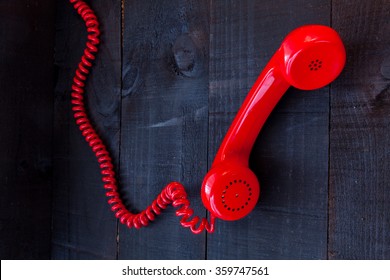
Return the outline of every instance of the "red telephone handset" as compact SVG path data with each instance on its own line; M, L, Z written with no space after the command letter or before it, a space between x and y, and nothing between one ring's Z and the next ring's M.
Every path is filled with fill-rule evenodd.
M225 220L236 220L242 218L251 212L255 206L259 197L260 189L257 178L248 166L248 158L255 140L267 118L282 96L290 86L305 90L317 89L330 83L339 75L345 63L346 56L344 47L337 33L329 27L318 25L308 25L299 28L290 33L260 75L255 84L250 91L226 135L211 167L204 179L201 192L202 200L205 206L210 212L210 223L206 218L192 217L193 213L183 185L177 182L170 182L149 206L139 213L133 213L127 210L119 194L114 168L110 154L100 137L90 122L84 101L85 83L94 59L98 49L100 31L97 17L91 8L82 0L69 0L85 22L88 33L86 47L73 79L72 92L72 107L76 123L95 154L101 170L102 178L111 209L120 222L130 228L134 227L138 229L147 225L170 204L178 208L176 215L181 217L180 225L190 228L193 233L199 233L205 230L213 233L215 217Z
M260 75L250 91L227 133L209 171L204 179L202 187L202 200L206 208L218 218L226 220L237 220L249 214L255 206L260 194L259 182L248 166L248 161L251 149L260 131L269 115L282 96L290 86L305 90L312 90L325 86L334 80L340 73L344 67L346 56L343 44L337 33L331 28L320 25L308 25L296 29L287 36Z

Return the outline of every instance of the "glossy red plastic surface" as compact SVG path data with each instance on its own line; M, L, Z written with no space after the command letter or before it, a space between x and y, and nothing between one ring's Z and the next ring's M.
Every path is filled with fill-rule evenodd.
M251 150L256 139L267 118L280 99L290 86L305 90L312 90L325 86L334 80L340 73L344 67L346 56L344 46L338 34L332 29L326 26L318 25L307 25L292 31L286 38L259 76L243 103L226 135L216 156L211 169L206 176L202 186L202 200L206 208L217 217L226 220L237 220L249 214L256 204L260 193L260 187L257 179L248 166L248 161Z

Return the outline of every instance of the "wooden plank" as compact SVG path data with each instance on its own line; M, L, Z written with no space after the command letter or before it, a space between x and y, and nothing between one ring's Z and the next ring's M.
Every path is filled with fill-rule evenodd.
M327 255L327 194L328 172L328 124L329 104L328 87L316 91L303 93L293 89L289 90L268 120L259 137L251 154L250 165L259 179L262 193L258 204L253 212L245 219L234 222L217 221L215 234L208 237L207 245L207 258L212 259L324 259ZM289 31L304 24L316 23L329 25L330 15L330 1L320 0L311 0L291 1L274 0L270 1L213 1L211 6L210 47L210 55L209 146L209 163L211 163L224 136L240 105L260 72Z
M59 1L57 19L56 64L58 68L58 79L55 92L54 147L53 232L52 240L53 244L52 259L115 259L117 254L117 222L108 206L97 162L87 143L83 139L73 120L70 103L70 95L71 81L85 45L86 33L84 24L68 1ZM115 159L119 158L119 128L121 73L121 52L120 37L121 5L120 1L95 1L91 4L100 20L102 33L100 51L87 84L87 104L93 122Z
M329 217L329 259L390 259L390 196L389 181L390 157L389 152L390 146L389 117L390 113L389 98L389 78L387 70L390 54L390 28L389 23L390 5L389 1L380 0L368 1L333 1L333 26L339 30L347 48L347 64L345 70L340 78L332 87L331 100L330 160Z
M208 3L204 1L145 1L125 1L124 12L123 69L123 90L121 144L121 190L128 208L135 212L139 212L149 205L161 191L164 186L172 181L181 181L186 187L196 215L205 216L205 211L200 200L200 186L207 169L208 69ZM179 218L175 216L173 207L169 207L165 212L146 228L139 230L129 229L120 224L119 247L119 259L203 259L205 254L205 234L196 236L179 224Z
M52 92L54 81L53 63L52 58L55 32L54 25L55 6L53 1L47 0L28 5L17 1L1 1L0 6L0 17L2 21L0 28L1 43L0 52L1 65L0 70L0 183L0 259L50 259L51 200L52 112Z

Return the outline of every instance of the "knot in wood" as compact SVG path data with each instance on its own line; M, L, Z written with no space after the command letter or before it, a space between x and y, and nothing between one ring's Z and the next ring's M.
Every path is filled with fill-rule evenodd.
M175 42L172 49L177 70L181 74L188 77L192 77L197 76L198 71L196 65L198 62L199 57L198 52L196 46L191 38L187 33L178 37Z

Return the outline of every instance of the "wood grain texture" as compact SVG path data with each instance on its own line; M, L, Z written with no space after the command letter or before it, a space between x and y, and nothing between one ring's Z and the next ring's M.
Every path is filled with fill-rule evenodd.
M311 23L331 25L340 33L347 49L347 64L342 74L330 87L308 92L290 89L273 112L259 136L251 154L250 165L260 180L261 198L253 213L238 222L217 221L215 234L194 235L181 226L172 206L146 228L137 231L118 224L108 206L96 160L74 123L70 103L71 81L85 43L85 26L68 1L46 1L3 1L0 5L0 60L0 150L0 258L5 259L344 259L390 259L390 253L389 122L390 106L390 27L389 23L390 3L386 1L296 0L235 1L231 0L90 1L101 22L102 42L98 57L87 84L87 100L92 119L113 155L118 172L121 192L129 209L136 212L145 209L169 181L180 181L185 185L196 214L203 217L206 213L200 198L201 183L233 118L258 75L288 32L301 25Z
M251 155L250 165L260 180L261 192L260 200L256 208L247 218L233 223L218 221L215 234L208 237L207 258L212 259L324 259L327 255L327 193L328 171L328 124L329 104L328 88L305 93L290 89L270 117L257 140ZM329 24L330 16L330 1L272 1L213 1L211 6L210 47L209 152L209 163L211 163L220 143L243 100L263 67L279 46L285 35L297 26L310 23Z
M149 205L161 191L164 186L172 181L179 181L185 185L192 205L197 215L204 216L205 212L200 200L200 188L203 177L207 170L208 66L208 18L209 14L207 1L151 1L125 1L124 11L123 50L123 72L121 148L121 190L127 206L135 212L139 212ZM189 229L182 228L172 206L147 227L138 231L119 225L119 259L203 259L205 254L205 234L193 235Z
M330 154L329 219L329 259L390 259L390 191L389 187L390 177L390 157L388 152L390 148L390 116L390 83L386 68L390 55L390 27L389 23L390 5L389 1L339 1L333 0L333 26L338 29L347 47L347 65L341 77L332 85L331 104Z
M48 0L27 4L17 1L1 1L0 6L0 16L1 20L0 31L0 89L0 239L0 259L50 259L51 197L51 159L52 137L52 91L54 83L53 51L55 31L53 23L55 19L55 10L53 1Z
M96 159L74 122L70 104L70 91L72 78L85 44L86 34L84 23L67 1L59 1L57 8L57 36L55 60L59 75L55 91L54 148L54 170L52 259L115 259L117 254L117 222L109 207L101 179L100 173ZM118 159L119 148L121 68L120 22L121 18L121 1L93 1L92 5L100 21L102 34L100 50L86 88L87 104L92 121L111 152L114 159Z

